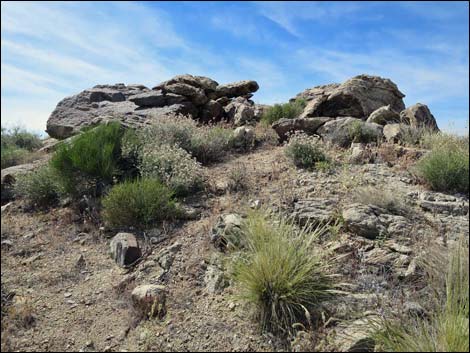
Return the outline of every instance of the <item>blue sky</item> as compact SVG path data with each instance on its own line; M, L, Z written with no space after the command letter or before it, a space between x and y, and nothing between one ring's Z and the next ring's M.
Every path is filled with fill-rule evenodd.
M441 128L461 132L468 127L469 109L469 6L467 2L174 2L49 2L1 2L1 107L2 125L21 125L37 131L44 130L47 118L59 100L97 84L112 83L141 83L150 87L177 74L187 73L208 76L222 83L245 79L257 80L260 87L253 100L269 104L286 101L305 88L332 82L341 82L362 72L391 78L405 95L406 106L419 102L428 104Z

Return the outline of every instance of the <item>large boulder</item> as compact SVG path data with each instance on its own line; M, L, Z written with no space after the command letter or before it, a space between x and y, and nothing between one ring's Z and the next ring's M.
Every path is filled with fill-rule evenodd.
M218 97L223 97L223 96L231 98L236 97L243 96L255 92L260 88L257 82L252 80L242 80L244 81L232 82L234 83L225 84L217 86L216 93Z
M359 75L348 80L341 84L334 84L319 86L305 91L299 94L293 99L302 98L309 102L300 117L344 117L348 116L365 120L375 110L383 106L389 105L393 111L399 112L405 108L403 101L404 94L400 92L395 84L390 80L376 76L364 75Z
M439 131L436 120L430 111L427 105L419 103L407 108L400 112L400 117L402 122L416 128L425 127L435 131Z
M381 125L385 125L391 123L398 123L400 120L400 116L398 113L391 109L390 105L388 105L379 108L370 114L367 120L367 122L372 123L376 123Z
M286 139L290 133L297 131L302 131L309 135L315 134L319 128L329 121L333 120L333 118L325 117L315 117L313 118L299 118L291 119L283 118L279 120L272 124L272 127L276 132L281 139L282 140Z
M375 142L383 138L383 128L381 125L373 123L369 123L357 118L349 117L344 118L340 118L329 121L320 126L316 132L316 134L320 135L323 139L339 146L346 147L350 146L354 142Z
M129 101L135 104L140 107L161 107L169 105L178 104L182 103L187 101L187 99L181 95L177 94L169 93L165 93L160 90L151 90L153 91L148 91L138 94L129 97Z
M219 84L215 81L207 77L201 76L195 76L187 74L182 75L178 75L169 80L163 82L153 88L154 90L163 89L168 89L168 86L181 83L189 85L193 87L203 89L206 94L217 91L216 89Z
M89 125L92 119L101 115L108 115L111 113L122 116L133 112L137 106L126 99L130 96L144 92L149 90L145 86L137 85L133 85L127 86L123 84L117 84L113 85L97 85L76 95L65 98L60 102L52 113L47 122L46 132L52 137L62 139L69 137L77 133L81 127Z
M209 100L205 105L200 108L198 118L201 122L212 122L221 120L224 114L224 110L223 107L218 101L214 100Z

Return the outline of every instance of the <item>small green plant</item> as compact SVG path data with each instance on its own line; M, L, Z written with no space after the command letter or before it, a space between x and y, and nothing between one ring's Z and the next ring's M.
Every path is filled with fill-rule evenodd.
M202 188L204 181L203 171L201 166L196 160L192 158L190 154L181 148L175 146L155 144L145 146L142 151L141 163L139 168L142 176L154 178L161 181L173 190L177 196L183 196Z
M266 124L272 124L277 121L283 118L292 119L298 117L303 111L306 105L306 100L299 98L294 101L295 102L290 102L282 104L277 104L267 109L263 115L261 120Z
M226 129L219 127L214 127L210 128L206 127L201 127L192 135L190 142L190 147L188 150L197 160L203 164L207 164L213 162L221 160L225 155L233 146L233 139L232 130Z
M59 146L51 160L51 165L59 177L63 185L65 192L73 196L80 196L84 193L90 193L95 196L100 196L105 186L112 184L114 177L119 174L119 163L121 156L121 140L123 133L120 123L114 122L113 123L101 125L95 128L86 130L76 137L69 143L63 143Z
M442 273L446 271L445 285L440 288L434 288L433 292L437 296L434 311L428 314L427 318L413 316L409 317L402 317L397 320L387 319L381 320L372 324L376 329L375 339L380 350L394 352L469 352L469 256L468 247L462 239L452 252L447 271L438 270Z
M291 223L280 217L274 216L263 211L251 211L241 228L241 251L234 254L233 261L232 275L239 288L241 298L255 306L263 329L274 333L288 336L294 333L294 324L299 323L308 325L311 311L318 307L319 303L335 294L333 277L329 273L329 267L324 259L320 255L320 251L313 246L313 241L322 233L322 229L316 229L311 232L306 229L299 230Z
M62 192L57 176L54 171L47 165L36 170L19 176L15 184L15 193L19 196L24 198L32 205L43 207L53 206L59 199Z
M311 137L304 134L294 134L289 141L288 145L286 146L285 153L288 158L293 162L295 166L301 168L310 170L314 169L317 163L322 162L326 162L328 160L319 143Z
M417 162L415 170L416 174L424 180L433 191L456 192L469 193L469 152L468 147L462 147L457 144L450 143L448 144L440 144L425 155Z
M135 227L140 229L144 229L155 223L180 217L180 211L173 199L173 192L159 181L154 179L145 178L132 181L128 181L115 185L103 199L103 216L106 223L113 227Z
M369 143L377 141L377 135L374 130L367 126L362 122L358 121L354 121L348 128L349 137L353 143Z

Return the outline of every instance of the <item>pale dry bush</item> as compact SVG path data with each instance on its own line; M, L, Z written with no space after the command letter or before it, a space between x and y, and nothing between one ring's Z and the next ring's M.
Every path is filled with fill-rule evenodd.
M142 154L141 163L139 167L141 173L143 177L148 177L160 180L172 189L176 195L184 195L202 188L204 181L204 174L200 163L193 159L190 154L181 148L165 144L161 145L157 144L144 146L142 150Z

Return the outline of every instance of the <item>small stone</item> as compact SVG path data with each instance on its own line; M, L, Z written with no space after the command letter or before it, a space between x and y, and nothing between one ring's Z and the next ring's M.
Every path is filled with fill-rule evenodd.
M162 318L166 313L166 287L161 285L142 285L137 287L133 290L131 295L134 306L146 316L149 317L155 317Z
M110 247L111 256L120 267L124 267L128 266L132 264L141 257L141 251L136 238L134 234L128 233L119 233L111 240Z

